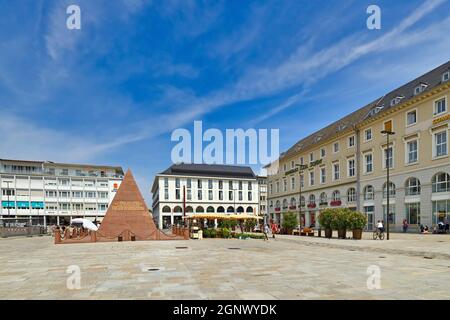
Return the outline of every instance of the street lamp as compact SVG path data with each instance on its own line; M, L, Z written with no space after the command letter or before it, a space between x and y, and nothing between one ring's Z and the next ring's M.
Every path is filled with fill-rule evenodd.
M299 168L299 218L300 228L302 228L302 211L301 213L302 207L301 195L302 189L302 183L301 178L303 171L303 170L307 169L307 165L297 164L294 165Z
M389 147L389 136L394 134L396 133L390 130L384 130L380 132L386 135L387 143L386 147L385 162L386 167L387 171L387 183L386 181L387 187L387 206L386 215L387 219L386 228L387 234L386 232L387 238L388 241L389 239L389 228L390 210L390 206L389 202L390 198L390 189L389 191L390 185L389 177L390 169L390 164L388 160L389 152L393 153L393 149Z

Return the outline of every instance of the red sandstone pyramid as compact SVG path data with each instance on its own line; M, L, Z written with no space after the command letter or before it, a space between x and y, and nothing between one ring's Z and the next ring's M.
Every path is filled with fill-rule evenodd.
M176 236L167 235L157 229L147 207L133 176L130 170L128 170L111 204L108 209L106 214L97 233L97 238L105 240L121 240L125 241L136 240L163 240L176 238Z

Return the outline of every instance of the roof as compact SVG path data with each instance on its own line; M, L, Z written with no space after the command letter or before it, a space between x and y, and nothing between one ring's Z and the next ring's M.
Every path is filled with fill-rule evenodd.
M420 94L427 92L442 84L442 75L446 72L450 70L450 61L447 62L419 77L392 91L350 114L302 139L280 156L280 158L288 157L301 151L309 149L312 146L332 138L342 133L350 131L350 129L371 118L380 115L399 104L409 100L415 98L414 89L421 84L427 85ZM398 97L402 97L397 104L391 106L391 101ZM371 110L375 111L371 115Z
M17 162L43 165L60 166L64 166L81 168L100 169L112 169L118 171L122 173L124 172L122 168L123 167L117 166L99 165L79 164L60 163L56 163L51 161L38 161L28 160L8 159L0 159L0 162L10 162L17 163Z
M251 168L247 166L221 165L211 164L183 164L174 164L164 171L159 174L164 175L169 175L192 176L204 176L215 177L238 178L256 178L255 174Z

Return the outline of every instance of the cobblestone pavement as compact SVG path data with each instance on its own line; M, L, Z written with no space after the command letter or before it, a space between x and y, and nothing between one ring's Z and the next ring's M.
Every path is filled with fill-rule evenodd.
M7 299L332 299L450 299L450 236L441 235L392 234L389 241L368 240L371 235L366 233L361 241L288 236L279 236L268 241L259 240L211 239L183 241L135 242L55 245L50 237L0 239L0 299ZM81 271L81 290L67 290L68 268L72 265L78 265ZM380 289L368 289L367 284L368 275L367 268L372 265L379 266L381 273Z

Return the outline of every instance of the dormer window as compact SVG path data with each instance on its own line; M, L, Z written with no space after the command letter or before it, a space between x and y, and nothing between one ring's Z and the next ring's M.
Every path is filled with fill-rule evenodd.
M425 83L419 83L421 84L416 87L415 87L414 91L414 95L417 95L421 93L425 90L428 85Z
M379 112L384 108L384 105L380 106L378 106L371 109L369 113L370 116L373 116Z
M404 97L405 96L399 96L395 97L395 98L391 100L390 105L393 106L399 104L400 102Z
M346 124L340 124L338 127L338 131L340 131L346 128Z
M442 77L442 82L445 82L449 80L450 78L450 71L448 71L444 73Z

